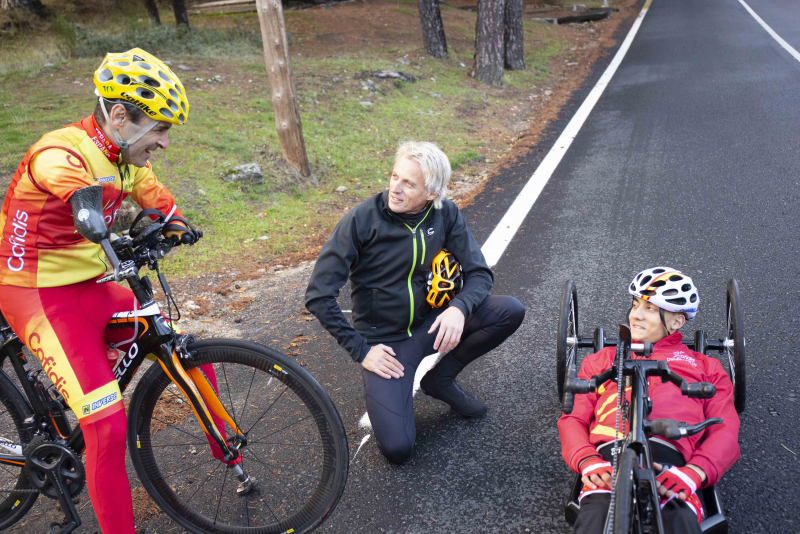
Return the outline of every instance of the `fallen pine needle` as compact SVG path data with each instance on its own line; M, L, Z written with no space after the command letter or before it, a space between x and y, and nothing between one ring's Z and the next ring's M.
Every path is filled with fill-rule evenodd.
M781 446L794 455L797 456L797 454L793 451L787 447L783 444L781 444Z

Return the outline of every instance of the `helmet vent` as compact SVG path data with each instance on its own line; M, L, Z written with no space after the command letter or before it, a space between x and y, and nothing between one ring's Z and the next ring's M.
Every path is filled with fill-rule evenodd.
M159 77L163 79L165 81L172 83L172 79L171 81L167 74L162 71L159 70L158 73Z
M178 93L173 89L171 88L169 88L169 92L172 97L176 99L179 99Z
M159 111L160 113L169 119L172 119L174 115L169 109L165 108L160 108Z
M124 74L119 74L115 79L118 84L123 85L130 85L131 83L131 79L128 75Z
M642 279L640 283L643 285L647 284L652 278L649 274Z
M181 102L181 107L183 110L185 114L186 111L186 106L185 102Z
M117 61L115 61L114 64L116 66L120 66L122 67L130 65L131 64L127 61L121 60Z
M655 270L654 268L652 272L655 274L661 274L665 272L665 269L657 268Z
M669 277L670 282L671 281L679 281L684 279L684 277L678 274L674 274Z
M136 90L136 94L142 98L147 100L151 100L156 96L153 92L148 90L141 87L137 87Z
M180 114L178 117L179 123L182 124L184 123L185 118L183 114Z
M159 82L151 77L147 76L141 76L140 75L139 80L146 85L156 88L158 88L161 86L160 82Z
M683 284L681 287L681 291L686 292L690 291L691 289L691 285L687 283L688 284Z
M663 292L664 297L665 296L673 296L678 295L678 291L675 289L670 289Z
M656 294L656 291L647 289L649 290L645 290L641 291L641 294L644 296L652 296Z
M630 288L631 291L635 291L636 289L635 284L633 283L631 283Z
M685 305L687 301L684 297L678 297L680 298L667 299L667 302L672 304L679 305Z
M150 70L152 67L147 63L143 61L139 61L138 64L140 67L145 69L146 70Z
M664 286L665 284L666 286L666 281L662 280L657 280L650 285L650 287L655 287L655 288Z
M113 74L108 68L104 69L98 74L98 78L100 82L104 83L109 81L109 80L113 79Z
M695 303L698 299L698 298L696 293L691 295L689 300L690 300L691 303Z
M172 111L177 112L179 111L179 108L177 104L173 100L169 99L167 99L167 103L170 109L172 109Z

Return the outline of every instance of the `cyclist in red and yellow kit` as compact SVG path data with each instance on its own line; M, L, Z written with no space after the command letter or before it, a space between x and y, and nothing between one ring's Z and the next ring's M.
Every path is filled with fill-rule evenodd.
M125 446L126 418L119 387L109 365L105 344L124 342L132 333L114 331L119 339L110 338L104 329L114 312L130 311L136 302L130 291L115 284L96 284L96 279L108 269L101 247L79 235L73 223L70 199L75 190L94 185L102 185L104 217L108 226L112 224L123 201L128 195L143 208L155 208L179 221L183 218L171 193L157 179L148 160L154 150L168 148L170 126L185 123L190 107L180 80L163 62L139 48L120 54L108 54L93 77L99 99L93 115L59 130L46 134L29 149L13 177L0 213L0 309L17 335L38 358L51 381L78 418L85 438L87 488L103 533L134 533L130 487L125 468ZM178 221L171 229L181 242L192 244L198 235ZM97 407L86 411L76 407Z

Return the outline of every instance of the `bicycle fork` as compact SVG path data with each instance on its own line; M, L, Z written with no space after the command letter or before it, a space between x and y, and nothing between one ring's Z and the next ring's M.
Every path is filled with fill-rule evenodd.
M240 455L239 448L247 444L246 437L220 401L216 392L207 378L199 368L192 368L187 372L181 364L177 350L168 351L166 346L162 344L162 349L157 357L162 368L169 378L183 393L189 401L192 409L204 432L216 443L223 455L222 461L232 468L240 483L237 492L241 494L245 493L255 486L256 482L245 474L238 461L234 466L230 462L236 461ZM223 434L214 421L214 414L225 422L235 431L230 446L226 441Z

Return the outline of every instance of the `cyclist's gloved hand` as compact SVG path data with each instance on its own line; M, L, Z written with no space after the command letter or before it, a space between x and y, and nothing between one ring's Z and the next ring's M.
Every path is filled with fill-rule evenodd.
M182 244L186 244L191 245L196 243L203 234L202 231L195 229L180 223L174 222L176 223L169 223L162 228L163 235L172 241L173 245Z
M669 499L679 498L684 501L693 495L700 487L703 481L700 475L696 471L689 467L677 467L673 465L663 465L663 470L657 475L658 494Z
M580 466L581 469L582 481L589 489L593 490L599 488L611 488L612 478L613 472L611 463L604 460L600 457L590 457L582 462Z

